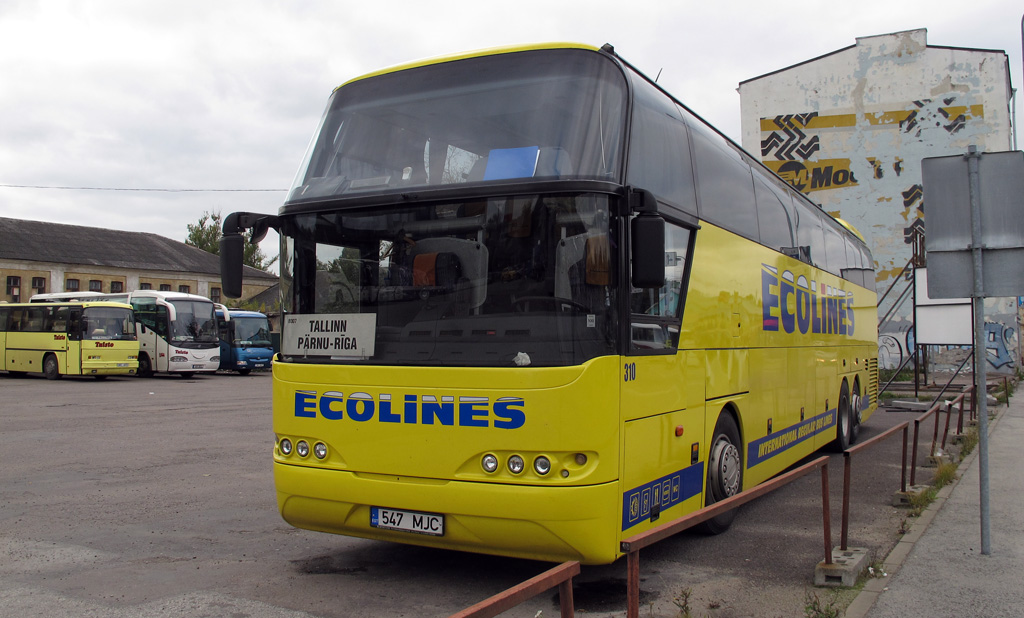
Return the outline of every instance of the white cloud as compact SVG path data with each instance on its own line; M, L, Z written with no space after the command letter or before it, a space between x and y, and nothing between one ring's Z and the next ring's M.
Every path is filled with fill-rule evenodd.
M855 44L856 37L926 27L931 45L1005 49L1011 58L1013 82L1020 86L1020 5L1008 0L983 0L965 4L948 0L926 4L880 2L785 4L733 0L714 3L526 0L506 4L399 0L381 4L324 0L139 2L132 0L7 1L0 9L0 184L88 187L189 189L283 189L280 193L84 191L0 187L0 216L155 232L179 240L205 210L276 212L332 89L347 80L380 68L427 57L499 45L561 40L614 45L622 56L652 77L661 72L660 83L735 140L740 137L738 82ZM277 250L265 241L263 250L274 255Z

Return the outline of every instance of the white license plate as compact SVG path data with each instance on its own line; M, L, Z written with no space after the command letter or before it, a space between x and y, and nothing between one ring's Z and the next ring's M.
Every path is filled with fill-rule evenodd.
M264 368L266 364L262 363L256 363L252 366L254 366L254 368Z
M444 536L444 515L440 514L409 511L375 507L371 507L371 517L370 526L378 528L438 536Z
M132 365L128 363L117 363L117 367L119 368L124 367L129 367Z
M194 369L204 369L206 368L205 364L193 364L192 367Z

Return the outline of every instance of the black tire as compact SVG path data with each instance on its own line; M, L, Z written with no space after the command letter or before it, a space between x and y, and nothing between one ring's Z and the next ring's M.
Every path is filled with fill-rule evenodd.
M52 380L60 379L61 375L59 372L59 365L56 356L52 354L49 354L43 358L43 373L47 380Z
M139 359L139 364L137 372L137 377L151 377L153 373L151 362L147 354L140 354Z
M734 495L742 491L743 461L739 431L735 421L730 413L724 412L719 416L709 450L705 506L709 506ZM701 525L699 529L708 534L719 534L725 532L731 525L735 517L735 508L708 520Z
M837 432L836 438L830 445L831 450L838 452L842 452L848 449L856 438L857 429L854 429L857 425L850 397L848 384L844 381L842 385L837 406L836 414Z

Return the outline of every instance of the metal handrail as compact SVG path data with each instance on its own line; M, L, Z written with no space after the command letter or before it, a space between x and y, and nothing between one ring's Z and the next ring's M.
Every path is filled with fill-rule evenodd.
M569 561L555 567L455 614L450 618L491 618L517 606L523 602L557 586L559 591L561 618L574 618L572 578L580 573L580 563L576 561Z
M639 550L694 526L781 487L819 468L821 473L824 549L826 564L832 564L831 523L829 504L828 475L828 456L822 456L806 464L755 487L725 499L703 509L677 519L670 521L620 542L620 551L627 554L627 618L639 618Z

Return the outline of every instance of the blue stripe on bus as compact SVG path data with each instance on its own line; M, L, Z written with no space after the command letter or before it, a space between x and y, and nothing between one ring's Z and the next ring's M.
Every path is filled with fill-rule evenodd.
M704 464L701 462L662 477L639 487L631 489L623 494L622 517L622 530L626 530L650 517L654 506L660 507L659 512L671 507L701 493L703 489Z
M816 416L752 442L748 446L746 468L751 468L835 426L836 422L836 409L832 409L822 414Z

